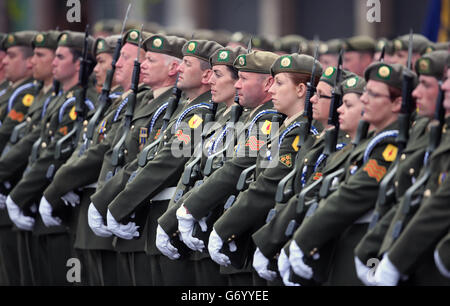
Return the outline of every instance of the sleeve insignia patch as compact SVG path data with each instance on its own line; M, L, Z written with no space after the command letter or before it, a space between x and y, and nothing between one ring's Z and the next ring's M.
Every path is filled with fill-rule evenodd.
M73 122L75 119L76 121L77 115L75 111L75 106L73 106L69 113L69 116Z
M189 121L189 126L191 129L195 129L200 126L203 121L203 119L197 115L194 115Z
M148 137L148 129L144 127L145 128L140 128L139 135L139 145L145 145L146 141Z
M292 168L292 158L291 154L286 154L281 156L280 157L280 162L284 165L290 168L291 166Z
M375 178L377 181L379 183L386 173L387 169L383 166L378 165L377 161L373 159L370 159L367 163L363 170L369 175L369 177Z
M292 148L297 152L299 151L299 147L298 143L299 144L300 137L298 134L292 143Z
M174 135L176 136L178 140L183 142L187 145L190 141L190 139L191 139L189 135L184 134L182 130L178 130L176 134Z
M271 131L272 123L272 122L268 120L267 119L261 128L261 132L266 135L269 135Z
M34 96L30 94L26 94L23 98L22 101L23 105L27 107L30 107L32 104L34 100Z
M68 127L66 126L62 127L59 129L59 131L60 133L65 136L66 135L68 134Z
M259 151L262 146L264 146L265 142L266 141L261 141L256 138L256 136L251 136L246 143L245 146L250 148L250 150L255 151Z
M314 181L318 180L324 175L322 173L318 172L316 172L313 178Z
M13 120L18 122L22 122L24 119L24 114L20 112L17 112L13 109L9 112L8 117L9 117Z
M388 144L382 154L383 158L387 161L391 162L395 160L397 155L398 149L397 147L391 144Z
M157 132L154 137L154 140L158 139L158 137L159 137L161 133L161 129L158 129Z

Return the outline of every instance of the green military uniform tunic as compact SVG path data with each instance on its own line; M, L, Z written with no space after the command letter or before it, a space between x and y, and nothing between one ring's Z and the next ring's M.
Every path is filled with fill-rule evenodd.
M386 203L381 207L376 207L375 211L379 212L382 217L378 222L375 227L369 230L355 249L356 256L364 263L371 258L377 257L386 233L398 207L398 204L407 190L413 183L416 179L423 165L425 151L428 144L428 128L429 119L422 117L417 117L412 123L409 134L409 140L399 159L398 167L394 179L394 196L388 198Z
M346 172L343 180L338 189L326 199L320 201L319 207L313 215L305 219L292 237L305 255L305 260L309 260L322 249L333 239L339 237L334 253L332 266L329 280L329 284L359 284L354 267L353 252L354 247L367 229L367 222L361 219L374 208L378 193L379 183L384 176L391 163L395 160L397 148L394 144L395 137L388 135L376 143L371 149L367 150L371 141L383 132L397 129L397 122L394 122L374 136L361 143L352 153L346 164Z
M302 116L298 116L289 124L283 124L278 132L285 138L280 140L276 167L260 168L261 156L257 161L257 167L255 171L256 179L249 185L248 189L240 193L237 198L235 203L214 223L214 228L225 243L229 243L235 240L246 240L245 243L249 248L249 252L242 256L248 256L253 254L254 250L249 240L252 234L262 226L268 212L275 204L275 194L279 181L287 175L293 168L293 162L299 149L297 137L299 132L299 128L301 124L305 124L305 118ZM314 137L308 137L301 147L311 147ZM276 144L271 143L267 145L269 149ZM248 265L252 261L250 257L247 259Z
M448 205L450 194L449 181L447 178L447 174L450 169L450 161L448 157L450 148L449 143L449 135L447 129L450 122L450 118L447 118L443 131L441 142L438 147L429 158L431 175L426 184L422 200L417 211L407 224L400 236L387 247L383 245L380 251L387 252L390 260L399 271L401 275L410 275L412 284L418 285L423 284L434 285L449 285L450 281L441 276L436 270L433 259L433 254L434 248L439 241L448 231L450 227L450 222ZM389 229L385 239L389 239L393 236ZM394 217L393 224L398 219Z

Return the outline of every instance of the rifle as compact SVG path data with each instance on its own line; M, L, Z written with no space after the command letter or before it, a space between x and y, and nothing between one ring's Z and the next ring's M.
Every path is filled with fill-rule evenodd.
M121 137L113 149L111 163L112 167L116 167L124 163L124 147L126 138L129 133L134 110L137 100L138 89L139 85L140 71L140 54L142 43L142 35L143 25L142 25L138 40L139 41L138 45L137 56L134 62L134 66L132 78L131 87L130 87L132 91L128 97L127 108L125 115L123 127L123 133Z
M160 135L157 140L156 140L144 148L140 154L139 153L138 164L140 167L144 167L148 161L153 160L158 146L161 141L162 141L164 132L167 128L170 120L172 116L177 108L181 97L181 90L177 87L178 81L178 75L175 84L172 90L172 95L168 102L168 106L165 112L163 119L163 123L160 131Z
M397 156L391 169L381 181L377 199L376 208L368 228L371 229L375 226L379 219L389 208L386 204L390 202L389 199L395 196L394 192L393 181L398 168L399 158L405 147L409 138L409 131L411 115L416 106L412 97L412 92L414 89L414 74L411 69L412 53L412 40L413 34L411 28L409 39L407 69L403 69L402 98L401 110L397 120L399 123L399 133L396 140L398 148Z
M122 38L125 28L131 6L131 2L129 5L123 22L122 29L120 36L117 41L113 57L113 60L111 64L111 68L107 72L105 81L104 81L101 94L99 98L99 106L97 110L89 122L87 128L85 146L84 150L88 149L89 146L92 142L93 137L95 129L103 115L105 111L110 104L111 100L109 96L111 90L112 82L116 67L116 64L120 56L120 51L122 47Z
M88 43L89 35L89 25L87 25L85 31L84 44L82 53L82 57L80 61L79 82L81 89L75 103L75 111L77 115L75 124L70 132L59 140L57 141L55 149L55 159L58 160L67 156L73 151L78 142L83 129L88 123L85 119L87 115L86 106L86 93L88 89L89 77L92 71L93 63L88 57L89 51Z
M300 128L299 137L299 146L301 147L304 143L309 135L312 124L313 116L312 108L312 104L310 100L314 95L316 91L315 83L316 73L316 67L315 63L318 58L318 53L319 43L317 38L315 38L316 44L314 55L314 63L311 76L310 82L307 83L307 90L305 102L305 108L303 116L307 118L307 122L299 127ZM292 178L295 176L298 171L298 164L296 163L301 163L301 159L300 161L296 158L295 165L294 169L279 182L276 193L275 198L276 203L286 203L288 199L292 197L294 193L294 188L292 185L294 181ZM288 182L290 182L289 186L287 187Z

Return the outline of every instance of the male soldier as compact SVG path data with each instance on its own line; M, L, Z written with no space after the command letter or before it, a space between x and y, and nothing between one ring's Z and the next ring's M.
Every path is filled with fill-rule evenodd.
M31 43L37 32L25 31L8 34L3 41L3 47L6 51L6 55L2 61L5 76L8 86L1 91L0 96L0 123L2 123L0 130L0 151L3 151L15 126L24 120L28 108L32 105L36 91L36 86L32 81L32 70L31 57L33 54ZM20 274L19 272L16 236L11 233L10 228L12 224L6 213L5 208L6 195L10 185L6 180L2 180L0 195L0 214L1 240L0 247L5 269L5 284L19 284Z
M54 78L61 82L64 94L59 97L50 105L41 124L44 127L41 132L42 144L39 158L34 161L17 185L13 188L6 201L9 215L11 219L20 230L31 231L35 221L34 216L37 211L37 204L42 192L51 181L54 171L64 162L65 158L55 159L55 152L56 142L66 135L72 127L76 118L74 102L76 98L70 99L74 94L74 89L81 89L77 86L79 77L80 63L79 59L84 43L84 33L64 32L59 36L55 59L52 64ZM91 87L86 93L86 108L94 109L95 91ZM70 251L70 245L67 238L67 244L58 251L63 258L64 251ZM60 281L65 281L65 267L61 267ZM88 66L86 72L90 73L93 67ZM82 92L75 92L76 97ZM68 253L63 262L69 257Z
M450 232L439 242L434 253L434 257L436 265L439 270L444 277L450 278ZM450 55L447 60L447 66L446 79L442 86L442 90L444 90L445 94L444 102L444 106L446 110L446 115L449 116L450 114ZM447 126L450 124L447 119ZM449 179L446 183L448 184Z
M319 203L319 207L312 216L304 220L302 224L294 234L292 242L288 243L285 248L289 248L289 262L296 274L307 279L313 279L314 273L310 261L319 259L320 252L330 240L339 236L335 249L333 266L329 279L329 284L359 284L354 268L352 252L354 247L367 229L368 218L364 217L373 209L378 193L379 182L385 175L390 164L396 159L397 147L394 142L397 131L397 118L400 111L402 97L401 92L403 66L397 64L389 65L381 62L377 62L370 65L365 72L365 78L367 82L366 90L361 98L364 105L364 114L362 119L372 124L375 130L374 136L361 143L352 153L347 162L347 168L343 181L335 192ZM390 91L397 94L390 95Z
M430 52L434 50L431 42L424 36L420 34L413 34L412 41L412 56L411 61L412 67L415 67L416 60L420 58L424 54ZM409 38L409 34L405 34L396 38L392 41L394 50L393 62L407 66L408 54Z
M328 41L320 44L319 47L319 61L322 65L324 67L337 67L338 63L338 61L339 53L342 48L344 43L342 39L332 39Z
M270 52L253 51L251 53L238 56L233 65L239 70L239 80L235 83L235 87L238 91L240 104L245 107L252 109L245 122L245 127L242 132L244 134L239 136L237 145L247 152L257 153L265 139L258 140L255 135L250 136L248 130L254 127L256 132L264 122L266 127L270 127L271 123L270 118L278 112L270 109L273 105L270 94L268 91L273 82L273 78L270 74L270 67L278 56ZM211 211L218 209L229 196L236 193L235 187L238 179L242 171L248 167L254 165L256 160L256 155L251 156L248 154L244 156L238 156L228 161L219 169L206 179L204 183L197 188L193 189L190 195L181 203L190 211L184 218L194 224L194 220L200 220ZM245 279L243 283L252 284L252 277L251 273L243 273ZM159 234L163 236L166 232L162 228L166 225L162 222ZM236 274L231 278L242 279L244 278ZM166 234L173 235L172 230ZM194 245L198 243L194 238ZM200 207L200 203L205 207ZM163 247L161 243L158 247ZM261 123L259 127L257 123ZM173 253L177 253L176 249Z
M199 146L193 156L185 165L189 165L197 159L201 153L200 160L198 161L199 173L205 166L206 159L225 148L227 135L231 135L235 127L236 122L229 121L238 119L241 123L246 117L249 111L243 111L241 106L235 104L235 96L236 90L234 86L238 79L238 72L233 64L237 56L246 52L246 50L240 47L232 49L227 47L218 50L209 58L213 72L209 80L211 86L212 100L220 105L225 104L226 108L224 112L215 116L216 121L205 135L205 139L201 147ZM177 185L177 190L174 196L169 203L167 211L158 219L158 223L168 232L175 232L178 227L178 220L176 217L176 211L184 198L188 196L197 182L208 177L202 177L202 173L197 174L193 182L185 183L184 179L190 169L186 168L182 176ZM208 254L193 253L191 257L193 263L186 263L194 265L196 281L196 285L223 285L228 283L222 274L220 274L219 267L209 258ZM240 116L235 113L239 109L245 113Z
M95 285L116 284L116 275L115 262L115 254L112 250L112 239L99 237L93 234L87 227L87 211L90 201L90 197L95 191L95 183L98 179L105 153L111 148L114 136L120 128L121 122L126 109L126 104L131 93L130 88L132 81L133 63L138 53L139 30L130 30L123 36L123 46L120 52L120 57L116 64L116 69L112 85L114 90L125 88L126 93L115 98L99 120L94 138L85 152L81 152L85 146L84 141L81 141L77 149L67 163L58 170L52 183L47 187L41 200L40 213L48 226L60 224L62 220L69 225L76 238L74 246L79 256L83 258L87 267L86 283ZM94 51L100 64L95 67L94 71L99 80L105 79L105 74L101 73L104 59L109 60L110 67L114 50L118 37L114 36L103 39L97 39L94 46ZM147 86L139 86L138 91L137 101L142 100L149 91ZM68 202L73 208L69 207L70 213L64 211ZM75 201L67 198L68 194L75 195ZM140 50L138 59L142 60L144 52ZM81 188L81 194L75 192Z
M31 60L33 53L31 42L37 33L33 31L23 31L9 34L4 43L6 51L6 55L3 61L5 68L6 79L11 83L4 95L0 96L0 153L4 149L15 126L23 121L29 108L32 104L37 91L37 85L32 82L32 67Z
M163 283L168 285L192 283L193 272L192 267L186 267L172 262L163 256L158 257L154 240L156 236L156 220L166 209L175 188L170 186L177 183L184 165L187 161L198 141L205 117L211 110L213 104L207 103L210 99L210 88L208 80L212 72L208 61L210 56L221 46L215 42L202 40L192 40L183 45L183 61L178 68L178 86L187 98L173 115L165 130L161 131L160 142L154 158L143 167L137 169L130 178L124 190L117 195L107 208L97 206L101 197L101 193L91 198L93 202L90 209L96 209L107 221L108 229L121 239L117 239L116 249L123 251L125 256L131 257L136 256L143 257L140 253L144 249L159 262ZM134 237L138 237L139 244L126 242ZM133 277L140 270L133 271L139 266L135 265L130 272ZM131 219L137 221L126 224L120 223ZM134 205L128 205L131 198ZM184 153L180 155L180 147Z
M380 59L381 53L384 47L384 56L383 61L389 64L395 63L394 54L394 49L393 42L385 38L379 38L375 47L375 51L373 59L373 61L379 61Z
M367 66L372 63L373 59L373 55L375 50L375 41L371 38L367 36L355 36L345 40L344 45L345 52L343 60L343 68L360 76L364 76L364 72Z
M442 203L448 203L448 193L446 175L449 168L448 159L448 145L444 125L442 137L440 144L431 155L419 160L420 167L415 168L417 174L422 167L421 172L414 181L420 180L426 168L431 171L431 175L424 186L423 196L421 202L410 207L410 213L404 217L404 197L397 206L395 214L386 233L383 243L379 250L379 255L383 254L383 258L376 271L375 282L382 285L396 285L401 276L408 276L407 284L420 285L448 285L450 282L439 274L433 262L433 248L448 229L449 224L445 217L448 213L448 209L442 209ZM433 118L434 110L438 93L438 80L443 79L443 71L448 55L447 51L435 51L422 56L416 63L416 69L421 75L420 83L414 92L419 100L430 100L424 112L428 117ZM396 234L396 226L402 221L404 230ZM432 134L428 134L427 140L422 141L427 145ZM425 168L423 164L429 163Z

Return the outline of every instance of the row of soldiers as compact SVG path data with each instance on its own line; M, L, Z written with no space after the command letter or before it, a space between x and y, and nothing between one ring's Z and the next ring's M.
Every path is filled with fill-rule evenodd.
M296 49L282 54L227 42L227 47L213 40L185 38L133 29L124 33L95 39L83 33L68 31L25 31L6 34L2 39L4 80L0 87L0 183L0 280L3 285L67 285L74 281L67 276L72 258L81 262L81 277L74 280L84 285L340 285L448 284L450 273L448 199L448 154L447 127L450 108L449 53L417 34L402 36L392 42L396 51L389 51L388 41L377 55L375 40L361 36L317 46L312 56L295 42Z

